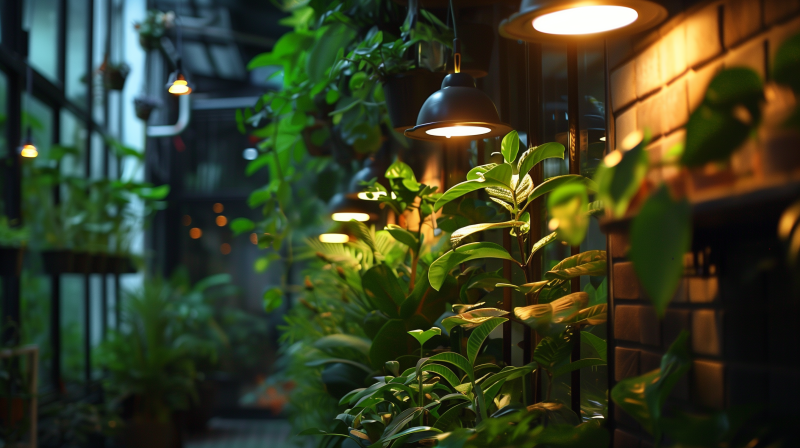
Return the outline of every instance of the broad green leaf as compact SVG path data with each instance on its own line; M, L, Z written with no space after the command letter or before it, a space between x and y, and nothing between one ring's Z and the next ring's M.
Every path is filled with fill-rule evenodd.
M327 364L338 363L351 365L360 369L364 371L368 374L374 373L372 369L365 365L358 362L346 359L338 358L327 358L323 359L319 359L311 361L305 363L305 366L314 367Z
M652 434L656 440L661 440L661 429L660 424L664 402L675 385L683 375L687 373L691 366L691 359L688 348L688 332L683 331L662 358L660 368L640 376L621 380L611 391L610 396L617 405L641 424L643 428Z
M438 291L444 283L445 279L451 270L462 263L472 260L482 258L494 258L515 261L513 257L501 246L497 244L488 242L477 242L468 244L449 251L432 263L428 272L428 276L432 287Z
M497 166L497 163L491 163L489 164L481 165L473 168L468 172L466 176L467 180L476 180L481 179L486 172Z
M368 299L375 307L383 312L390 317L398 317L398 307L402 304L406 297L403 288L391 268L382 263L369 269L361 278L363 290Z
M513 163L516 159L519 149L519 136L517 131L513 130L505 135L501 143L501 153L507 163Z
M518 170L520 177L525 175L538 163L548 158L564 158L565 148L562 144L554 142L549 142L527 150L520 157L518 165Z
M472 332L467 343L467 353L470 364L474 364L480 350L484 342L489 335L495 328L508 320L508 319L500 317L494 317L481 324Z
M348 393L339 400L339 405L345 405L350 404L352 399L357 395L366 389L364 388L358 388L360 389L355 389Z
M567 406L561 403L544 401L528 406L527 409L528 413L536 416L536 423L550 427L563 428L567 433L564 438L560 440L551 434L551 444L545 444L545 446L580 448L587 448L587 444L565 444L564 442L574 440L574 427L580 423L580 419L576 413ZM604 448L608 445L599 445Z
M512 380L527 374L533 372L538 365L534 362L520 367L508 366L504 367L501 371L492 375L485 379L480 383L482 387L486 388L501 381Z
M513 169L512 165L504 163L496 166L485 173L484 174L484 178L488 181L490 181L500 186L513 190L515 186L512 183Z
M704 103L716 109L730 110L738 106L744 106L752 115L752 122L757 123L760 119L760 112L758 103L764 99L763 82L758 73L751 68L743 67L731 67L723 70L716 74L709 84L704 97Z
M283 303L283 294L281 288L272 288L265 291L262 298L264 308L266 312L270 312L275 310L279 308Z
M393 436L409 423L417 417L425 409L418 407L414 407L405 410L399 413L386 428L382 437L381 440L371 445L370 448L378 448L384 445L382 441Z
M236 218L230 222L230 227L234 234L234 235L238 235L242 233L251 231L255 228L255 224L250 220L246 218Z
M374 235L370 228L366 226L363 222L359 222L352 220L345 224L352 231L354 236L369 247L373 252L377 252Z
M341 23L335 23L318 31L318 36L310 50L306 59L306 68L305 72L312 83L316 83L322 80L326 77L326 72L333 66L336 61L337 52L339 48L346 48L349 44L356 36L356 30Z
M412 233L405 229L395 224L390 224L386 226L385 230L389 232L392 237L396 240L404 244L414 250L416 250L419 245L419 241L417 237Z
M607 362L607 345L606 341L595 335L585 331L581 331L581 341L585 342L591 346L597 353L600 359Z
M728 409L707 414L680 414L674 418L662 418L660 424L666 436L680 446L694 446L717 447L735 446L734 439L740 437L740 432L747 422L760 411L759 406L745 405L741 405Z
M621 160L615 166L609 167L603 165L597 170L598 183L603 185L600 190L599 198L610 206L614 216L618 217L623 215L628 209L629 203L639 190L641 185L645 178L649 165L649 160L645 147L649 142L649 134L644 134L643 140L632 149L621 154Z
M579 246L583 241L587 232L590 218L585 211L588 205L588 194L584 185L577 183L561 185L549 195L547 203L548 211L552 219L551 223L555 223L558 238L572 246Z
M487 230L512 227L519 227L525 225L525 222L521 221L506 221L508 222L475 224L460 229L452 233L450 238L452 246L457 246L464 238L475 233Z
M391 319L380 330L374 339L370 348L370 361L373 368L379 370L384 366L387 361L391 361L419 350L419 348L413 338L408 335L404 322L399 319Z
M441 335L441 329L437 327L434 327L424 331L422 330L414 330L408 331L408 334L415 338L421 346L425 344L429 339L437 335Z
M606 252L601 250L590 250L567 258L558 263L554 268L545 274L545 278L549 280L557 279L566 280L585 275L594 276L606 275Z
M537 292L546 286L550 282L546 281L527 283L519 286L511 284L503 283L497 283L494 287L501 288L511 288L523 294L529 294Z
M542 238L534 244L531 250L531 253L528 259L529 264L534 255L540 250L557 239L557 232L552 232L552 233Z
M308 428L298 433L297 436L308 436L312 435L333 436L337 436L341 437L350 438L348 436L343 434L329 433L325 431L315 428Z
M453 365L465 372L469 377L471 381L474 381L474 374L471 363L466 358L459 354L451 352L443 352L430 357L427 362L433 362L448 363Z
M631 225L630 240L631 240L630 257L636 273L647 295L652 301L659 316L663 316L667 307L679 284L683 271L683 256L691 247L691 207L687 200L676 201L672 199L666 186L662 186L657 192L648 198Z
M573 322L588 302L588 294L584 292L577 292L555 300L549 303L538 304L515 308L514 313L516 317L541 334L546 335L550 335L564 331L566 324Z
M467 402L463 403L460 403L452 407L439 417L434 425L434 427L443 431L447 431L454 428L458 428L455 424L457 421L459 416L465 407L469 406L472 402Z
M686 128L686 136L684 150L680 159L680 164L692 167L699 167L714 161L722 162L727 160L735 150L743 144L750 134L751 130L750 123L742 122L733 108L715 108L703 102L690 116Z
M314 347L321 350L340 348L350 348L362 353L366 356L368 356L371 343L368 339L358 337L353 335L343 334L330 334L322 337L316 340L313 344Z
M568 359L571 353L573 343L570 331L567 331L555 337L544 337L534 350L533 360L541 367L552 373L556 364L565 359Z
M388 361L384 364L387 370L395 376L399 376L399 362L392 360L394 361Z
M597 184L592 180L580 175L564 175L560 176L551 177L535 187L527 199L528 202L531 202L537 198L551 192L560 186L572 183L582 183L591 192L597 191Z
M449 332L456 326L462 326L465 330L474 328L493 318L503 316L509 314L509 312L495 308L479 308L454 316L448 317L442 320L442 326Z
M461 383L458 377L448 368L444 366L437 364L430 363L425 365L420 370L438 374L445 380L453 387L457 386Z
M488 291L492 291L497 283L506 279L497 271L491 272L493 271L487 272L473 276L465 285L467 289L473 289L478 288L485 289Z
M424 432L427 435L439 434L443 431L435 427L419 426L417 427L410 428L389 437L385 437L381 438L379 446L383 443L385 443L411 434Z
M553 373L553 377L555 377L571 372L575 370L579 370L583 368L595 366L606 365L606 361L602 359L596 358L587 358L578 360L557 368Z
M583 309L577 314L573 320L573 324L576 326L584 326L599 325L607 321L607 304L603 303Z
M454 186L445 192L436 202L434 206L434 211L438 211L440 209L446 204L451 201L471 192L479 190L492 185L492 183L489 183L482 179L477 179L475 180L468 180Z
M525 202L527 197L531 194L534 188L534 184L530 175L526 174L526 175L520 177L519 176L515 191L516 199L516 204L521 204Z

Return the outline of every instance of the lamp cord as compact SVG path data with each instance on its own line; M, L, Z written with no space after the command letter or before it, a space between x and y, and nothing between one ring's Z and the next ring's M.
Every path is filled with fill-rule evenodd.
M454 38L453 43L454 69L454 73L460 73L461 69L461 53L460 42L457 36L457 31L456 22L457 22L453 5L453 0L449 0L450 12L452 18Z
M453 22L453 26L454 38L457 39L458 37L457 35L456 18L453 5L453 1L449 0L450 11L452 18Z

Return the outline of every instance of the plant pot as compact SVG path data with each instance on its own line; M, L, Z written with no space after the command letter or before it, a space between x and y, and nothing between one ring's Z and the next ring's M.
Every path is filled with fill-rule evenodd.
M212 416L216 401L218 387L216 382L208 380L197 383L198 400L185 413L185 420L186 429L191 433L200 433L205 431Z
M146 51L159 49L161 46L160 39L152 36L139 34L139 40L140 46Z
M136 117L144 121L147 121L152 113L159 105L154 99L146 98L135 98L134 102Z
M0 247L0 275L15 276L19 276L21 272L23 264L25 250L24 248L4 247Z
M442 72L433 72L423 69L415 69L410 71L390 76L383 83L386 104L393 128L400 133L416 125L417 116L422 106L429 96L441 88L441 84L446 74Z
M161 422L153 420L135 419L126 422L118 436L116 446L120 446L128 448L174 448L182 446L181 440L173 422Z
M123 90L127 76L128 75L119 70L111 70L104 73L104 81L105 87L109 90L114 90L119 91Z
M458 30L462 47L462 54L461 71L470 75L474 78L481 78L487 76L491 62L494 40L495 29L488 25L472 23L458 24ZM447 73L454 73L454 63L451 56L447 63Z

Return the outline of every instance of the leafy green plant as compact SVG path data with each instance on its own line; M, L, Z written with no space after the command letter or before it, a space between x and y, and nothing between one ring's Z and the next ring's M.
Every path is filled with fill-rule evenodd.
M15 227L11 226L7 217L2 215L0 218L0 246L9 247L21 247L25 246L28 240L28 229L25 227Z

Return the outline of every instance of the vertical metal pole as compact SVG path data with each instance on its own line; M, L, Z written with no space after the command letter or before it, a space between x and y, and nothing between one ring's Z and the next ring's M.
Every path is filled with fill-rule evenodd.
M615 384L615 362L614 316L613 279L611 272L613 264L613 259L609 257L607 265L607 285L608 315L606 334L608 359L611 360L607 363L608 387L608 391L611 391ZM604 60L605 94L604 102L606 135L605 154L609 154L614 146L614 121L613 112L611 109L611 91L609 69L608 42L604 40ZM607 423L611 439L609 446L614 446L615 412L613 400L608 400L607 409ZM613 252L610 238L606 235L606 242L607 250L609 254Z
M87 179L91 177L92 133L94 130L93 103L94 92L93 61L94 26L94 0L87 0L87 55L86 71L88 74L86 109L89 120L87 124L87 139L85 149L86 151L84 159L84 175ZM89 275L84 272L84 322L85 326L84 333L84 373L86 390L88 394L90 388L91 376L91 301Z
M500 88L500 112L501 118L508 123L510 116L510 105L509 79L508 72L511 67L512 60L509 56L509 41L502 39L498 42L499 54L499 77L501 81ZM503 324L503 360L506 365L512 365L512 323L508 321ZM513 297L511 288L504 288L503 293L503 309L510 312L513 311ZM513 274L513 267L510 261L503 261L503 277L510 281ZM511 238L508 232L503 232L503 246L510 254L512 250Z
M568 102L569 146L569 174L580 174L580 152L579 105L579 89L578 52L576 43L570 43L567 47ZM580 416L580 389L581 385L580 376L580 369L571 372L571 402L572 410ZM573 339L572 362L580 360L580 332L576 332ZM580 277L571 280L571 292L580 292ZM576 255L580 253L580 246L571 246L571 255Z

